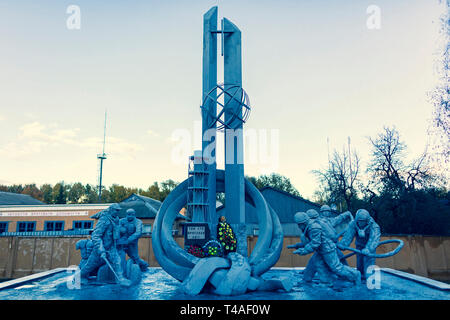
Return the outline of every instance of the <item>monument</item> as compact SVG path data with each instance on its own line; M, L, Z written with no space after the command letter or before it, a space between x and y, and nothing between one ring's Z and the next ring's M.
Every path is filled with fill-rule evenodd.
M282 247L283 237L281 225L277 215L254 185L244 178L243 147L243 126L249 115L250 107L248 96L242 86L241 31L228 18L223 18L218 29L218 7L213 7L204 16L203 44L202 135L202 150L195 153L191 160L193 164L190 168L189 177L170 193L162 205L156 217L152 235L152 242L154 254L161 267L173 277L182 282L184 290L190 294L197 294L207 287L213 292L220 295L234 295L256 290L283 289L289 291L293 285L286 279L266 281L260 276L270 269L279 259ZM194 255L180 247L174 240L171 233L173 223L177 213L183 207L187 205L192 215L193 228L210 228L202 234L210 233L212 238L217 238L216 193L225 192L226 210L225 219L235 234L236 246L235 251L224 250L227 255L202 258ZM248 255L245 219L245 201L250 202L256 209L259 221L259 237L254 249ZM225 138L225 170L217 169L215 154L217 130L223 130ZM220 39L224 65L224 82L217 84L217 66L218 60L217 47ZM189 230L186 241L190 241L192 236Z

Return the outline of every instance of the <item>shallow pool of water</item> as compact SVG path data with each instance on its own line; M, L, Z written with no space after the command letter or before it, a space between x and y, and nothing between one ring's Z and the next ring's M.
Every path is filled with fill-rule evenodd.
M265 279L284 277L290 278L294 285L292 292L252 292L244 295L227 297L205 293L195 296L184 295L180 288L180 283L160 268L151 268L144 273L141 284L128 288L123 288L115 284L82 286L81 289L71 286L68 281L71 277L72 272L61 272L46 278L25 284L17 287L0 290L0 300L144 300L225 300L229 299L238 300L378 300L413 300L417 299L434 300L450 300L450 295L448 291L438 290L422 284L387 273L381 271L380 289L369 290L365 284L357 287L346 288L341 286L330 288L317 285L304 285L302 281L302 271L297 269L272 269L263 275Z

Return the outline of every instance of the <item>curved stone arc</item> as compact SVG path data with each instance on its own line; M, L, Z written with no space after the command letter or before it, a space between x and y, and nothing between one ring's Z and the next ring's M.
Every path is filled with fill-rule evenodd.
M273 224L272 221L267 203L259 190L249 181L245 178L245 192L254 200L256 212L258 217L259 233L257 242L249 258L249 263L252 264L259 259L260 256L264 255L266 251L269 247L271 243L272 239Z
M171 230L176 214L187 201L186 196L188 182L188 178L181 183L170 193L161 206L155 219L152 237L152 241L154 253L157 260L163 269L179 281L183 281L189 274L192 268L199 260L199 258L192 256L182 249L174 240L172 234L167 230ZM274 212L275 220L264 198L257 188L245 178L245 193L253 200L258 217L260 231L260 235L250 257L249 261L257 270L258 275L271 267L270 263L275 264L276 250L271 249L272 237L274 233L273 226L273 220L280 222ZM217 170L216 183L218 192L223 192L225 176L224 170ZM266 261L264 257L273 257ZM267 255L268 249L272 255ZM275 234L279 234L278 228ZM215 272L219 275L223 272ZM164 238L164 245L161 244Z
M278 217L277 213L269 206L271 217L273 224L273 228L272 241L268 250L267 250L265 255L261 256L259 260L255 261L252 266L252 276L259 276L269 270L272 266L276 264L280 257L283 245L283 231L282 226Z
M194 256L188 253L182 248L179 245L174 239L172 234L173 224L179 212L182 208L187 202L187 185L183 185L181 191L183 191L168 207L164 214L161 232L162 239L166 239L161 243L163 248L167 255L167 257L177 264L185 267L192 268L200 261L200 258Z
M177 186L167 197L159 209L155 219L153 228L152 233L152 248L155 256L160 266L168 273L177 280L182 281L188 276L191 270L190 268L185 267L178 265L168 258L161 244L161 232L163 221L164 216L167 209L174 200L181 195L185 193L184 188L187 188L188 183L188 179Z
M146 202L144 202L145 207L151 212L155 214L155 215L157 214L157 210L148 203Z

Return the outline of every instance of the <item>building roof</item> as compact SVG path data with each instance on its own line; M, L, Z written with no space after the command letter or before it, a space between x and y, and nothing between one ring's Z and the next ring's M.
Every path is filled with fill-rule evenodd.
M131 208L135 210L136 214L136 218L143 219L154 219L159 209L162 204L160 201L144 196L132 193L133 194L118 204L123 208L119 211L118 215L121 219L126 216L126 210ZM98 220L102 211L90 217ZM178 213L177 219L186 219L188 218Z
M295 213L301 211L305 212L310 209L320 210L320 205L310 201L275 188L267 186L260 190L268 205L272 207L279 217L281 223L294 223L294 217ZM258 223L258 219L256 209L250 202L246 202L245 207L246 223ZM218 216L225 208L225 206L221 206L217 210Z
M44 205L44 203L28 195L8 192L0 192L0 205Z

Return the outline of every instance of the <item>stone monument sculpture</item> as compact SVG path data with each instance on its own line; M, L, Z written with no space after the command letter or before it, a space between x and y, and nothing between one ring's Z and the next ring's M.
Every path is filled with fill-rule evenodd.
M350 224L345 232L343 237L338 246L342 248L348 247L350 245L354 238L356 238L355 245L357 250L361 250L361 254L357 254L357 268L361 273L362 279L366 279L367 275L367 268L372 265L375 265L375 257L369 256L369 254L375 254L376 249L379 244L380 236L380 228L378 225L370 215L368 211L364 209L359 209L356 213L355 220Z
M120 228L120 240L117 242L123 252L128 255L132 262L138 265L141 271L145 271L149 267L148 263L143 260L139 257L138 250L138 241L142 234L142 221L136 218L136 213L134 209L131 208L126 211L127 216L119 220Z
M310 219L320 224L322 232L326 233L327 237L335 243L337 243L339 236L336 231L335 226L342 224L346 219L352 220L353 216L348 217L347 213L341 214L336 217L331 217L320 215L315 209L310 209L306 212ZM304 277L303 278L306 283L312 282L315 275L317 273L319 282L328 285L333 285L337 277L325 264L318 262L317 254L314 254L312 258L309 261L303 273ZM340 260L344 255L336 246L336 252ZM343 259L342 264L348 265L345 259ZM296 248L296 246L287 246L291 248Z
M117 215L121 208L118 204L112 204L111 206L102 212L98 221L92 233L91 238L93 245L93 249L86 262L81 268L80 271L81 284L88 284L90 274L98 268L97 281L106 281L108 278L107 274L111 272L114 276L116 282L123 286L130 286L132 282L123 276L123 270L121 260L117 250L117 241L119 238L119 219Z
M213 6L204 16L203 50L202 131L202 149L191 158L193 165L189 172L189 178L180 184L170 193L161 206L155 220L152 235L152 244L155 257L163 269L173 277L183 283L182 287L187 294L194 295L209 287L213 293L221 295L238 295L254 290L291 290L292 284L286 279L265 280L261 276L275 264L280 256L283 239L282 227L277 215L254 185L244 177L243 150L243 125L247 119L250 111L249 99L242 86L241 31L227 18L222 18L220 29L218 27L218 8ZM211 256L203 258L189 253L176 243L172 235L172 226L178 212L186 205L192 214L192 222L195 228L187 226L186 230L195 230L195 237L202 237L206 241L205 234L210 234L212 239L217 239L217 230L216 195L219 191L225 193L225 216L236 237L236 251L229 253L222 257ZM245 204L247 200L257 211L259 223L259 236L257 242L249 256L247 244L245 213ZM217 130L223 130L225 134L225 170L217 169L215 151ZM217 47L219 36L221 41L221 50L224 62L224 83L217 84ZM193 239L187 235L186 240Z
M321 207L320 214L315 210L311 209L306 212L297 213L294 218L302 231L302 241L296 244L287 246L287 248L293 248L298 249L292 253L303 255L310 253L312 249L316 252L309 260L307 265L303 273L303 279L305 283L311 283L316 273L318 282L328 285L333 285L339 277L343 278L352 279L344 274L350 270L345 259L357 253L357 269L360 275L361 280L366 280L368 276L367 271L369 266L375 265L375 259L389 257L394 255L400 251L403 246L403 241L396 239L385 240L380 242L380 228L370 216L369 212L364 209L359 209L354 220L349 210L336 216L333 215L329 206L325 205ZM389 243L398 243L397 247L389 252L381 254L376 254L376 248L381 245ZM356 237L356 249L349 246ZM345 255L339 250L350 250L352 253ZM331 247L335 247L332 255ZM359 279L353 283L360 283ZM341 241L338 239L344 235ZM338 232L339 227L342 231Z
M328 270L333 274L349 281L357 285L361 282L361 276L360 272L352 268L341 263L337 251L336 240L325 226L315 219L311 219L307 213L303 212L299 212L295 214L294 219L302 233L304 234L306 241L305 243L302 242L288 247L291 248L298 248L292 253L303 255L314 253L308 264L313 268L319 270ZM313 272L308 270L304 277L305 282L312 281Z

